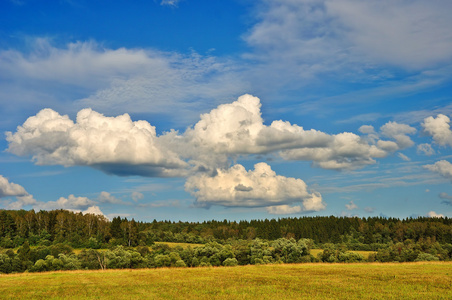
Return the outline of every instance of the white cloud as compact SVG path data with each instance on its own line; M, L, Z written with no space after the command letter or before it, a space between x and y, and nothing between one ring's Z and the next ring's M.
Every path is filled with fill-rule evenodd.
M352 201L349 202L349 203L345 205L348 211L349 210L353 210L358 208L358 206Z
M103 216L105 217L104 213L100 210L99 206L91 206L86 209L87 210L82 211L83 214L91 214Z
M414 134L416 131L416 129L405 124L400 124L396 122L392 122L390 121L384 125L380 128L382 135L390 138L394 139L399 149L402 149L410 147L414 145L414 142L406 135L410 134Z
M194 127L187 130L184 135L188 144L185 154L189 154L198 161L207 162L214 166L227 167L227 156L233 156L241 154L250 154L267 153L285 149L304 147L325 147L333 138L327 134L314 130L305 130L300 126L281 121L273 121L270 126L264 125L261 115L261 104L259 98L248 95L239 96L237 101L219 106L208 113L201 115L201 119Z
M11 182L6 178L0 175L0 198L15 197L16 201L12 202L8 202L7 207L9 209L15 209L13 210L21 209L25 206L29 205L33 205L37 203L32 194L31 196L25 189L25 188L18 184Z
M86 197L77 197L72 194L67 197L61 197L56 201L40 202L35 205L36 208L47 210L57 209L80 210L85 210L92 206L96 205L96 202Z
M109 193L105 191L102 191L99 196L98 198L99 202L103 203L120 204L124 204L124 201L121 200L115 197Z
M418 154L422 154L428 156L430 156L436 154L435 150L433 149L431 145L427 143L422 143L424 144L419 144L417 147L417 152Z
M23 196L16 196L16 201L12 202L10 202L7 206L8 209L18 210L23 208L25 206L33 206L33 207L39 203L39 202L34 199L33 195L27 195Z
M433 218L444 218L444 215L443 214L439 214L433 211L431 211L427 213L427 216Z
M402 153L398 153L398 155L402 160L407 161L411 161L411 159L407 156Z
M21 185L13 183L14 182L9 182L9 180L1 175L0 176L0 198L4 197L15 196L13 197L22 196L27 196L28 194L24 188Z
M452 180L452 164L449 162L445 160L441 160L432 165L424 165L424 169L425 168L433 172L440 174L441 176L450 180Z
M263 207L285 205L301 202L302 206L302 211L319 211L326 207L319 193L309 193L305 182L300 179L290 178L277 175L267 163L259 163L255 165L254 170L247 171L242 165L235 165L227 170L218 169L215 176L209 176L205 174L197 174L188 178L184 188L196 198L196 205L208 207L212 205L218 205L230 207ZM270 210L277 211L282 209L275 208Z
M378 136L371 126L359 128L369 135L361 137L353 133L346 132L334 135L330 135L313 129L306 130L301 126L280 120L274 121L268 126L264 125L261 115L261 104L259 98L248 95L243 95L235 102L222 105L208 113L201 115L201 119L193 128L189 128L184 135L192 145L185 152L202 161L223 161L219 166L225 167L227 155L267 153L279 150L282 158L289 160L312 160L315 166L328 169L354 169L375 163L374 158L381 158L387 156L391 152L411 146L413 143L407 135L413 133L417 130L407 125L390 122L382 126L382 134L396 141L389 141L377 140Z
M349 132L345 132L333 136L333 140L326 147L291 149L293 150L285 150L280 153L282 157L289 160L312 160L314 166L315 166L327 169L334 169L338 170L345 169L354 169L375 163L374 158L381 158L387 156L387 151L375 145L370 145L363 139L357 135Z
M128 114L121 115L116 117L106 117L90 109L81 110L77 115L76 124L67 115L63 116L50 109L43 109L35 116L28 118L24 124L18 127L16 133L7 132L7 140L9 144L8 151L19 156L32 156L35 163L43 165L60 164L65 166L84 165L91 166L108 173L114 173L119 175L137 174L147 176L170 176L178 173L177 169L186 167L186 163L179 159L176 154L162 145L156 135L155 128L145 121L139 121L133 122Z
M450 118L442 114L438 114L436 118L432 117L432 116L425 118L423 123L421 124L424 129L424 132L432 136L434 141L438 144L442 146L452 146L452 132L450 128Z

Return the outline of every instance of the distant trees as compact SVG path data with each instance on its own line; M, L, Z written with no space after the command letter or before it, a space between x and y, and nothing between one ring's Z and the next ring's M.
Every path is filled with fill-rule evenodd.
M312 240L318 247L326 243L345 244L349 250L376 250L384 248L390 243L399 243L409 239L415 242L428 239L441 244L452 244L452 220L448 218L410 218L402 220L391 218L324 217L309 217L256 220L235 222L211 220L200 223L157 221L146 223L115 216L111 221L102 216L70 212L65 210L44 211L0 210L0 248L15 248L27 241L32 246L64 243L76 248L91 248L96 249L121 245L125 246L152 245L155 241L197 243L206 243L214 241L222 243L228 240L252 240L256 238L270 241L282 238L298 240L304 238Z
M139 222L118 216L109 221L106 217L63 210L44 211L0 210L0 273L49 270L155 267L170 267L223 266L276 263L322 262L355 262L364 261L364 257L350 250L370 250L375 252L369 256L368 261L399 261L450 260L452 256L452 220L448 218L410 218L402 220L391 218L309 217L256 220L235 222L211 220L200 223L192 222L154 221L150 223ZM160 244L153 244L157 241L202 244L195 248L173 248ZM318 257L312 256L309 251L314 248L325 249ZM84 248L77 256L73 252L73 248Z

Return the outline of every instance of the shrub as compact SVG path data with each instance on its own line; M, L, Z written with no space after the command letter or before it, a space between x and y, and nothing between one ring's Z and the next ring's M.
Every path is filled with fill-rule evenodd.
M228 258L224 260L223 265L226 266L237 266L238 264L238 262L236 258Z
M439 258L429 253L420 253L415 260L416 261L439 261Z

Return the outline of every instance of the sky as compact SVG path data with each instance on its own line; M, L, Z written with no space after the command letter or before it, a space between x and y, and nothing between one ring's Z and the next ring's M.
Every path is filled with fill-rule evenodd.
M184 221L264 219L307 216L410 217L452 217L452 131L450 127L452 112L452 2L448 0L252 0L161 0L111 1L65 0L54 1L6 0L0 2L0 209L50 210L63 209L145 221L160 220Z

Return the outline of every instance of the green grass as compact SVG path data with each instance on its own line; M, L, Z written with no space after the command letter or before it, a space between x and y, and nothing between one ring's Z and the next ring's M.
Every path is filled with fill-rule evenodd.
M304 298L309 299L452 299L452 263L429 263L425 263L319 264L297 264L207 268L173 268L130 270L84 271L16 274L10 275L0 275L0 299L300 299Z

